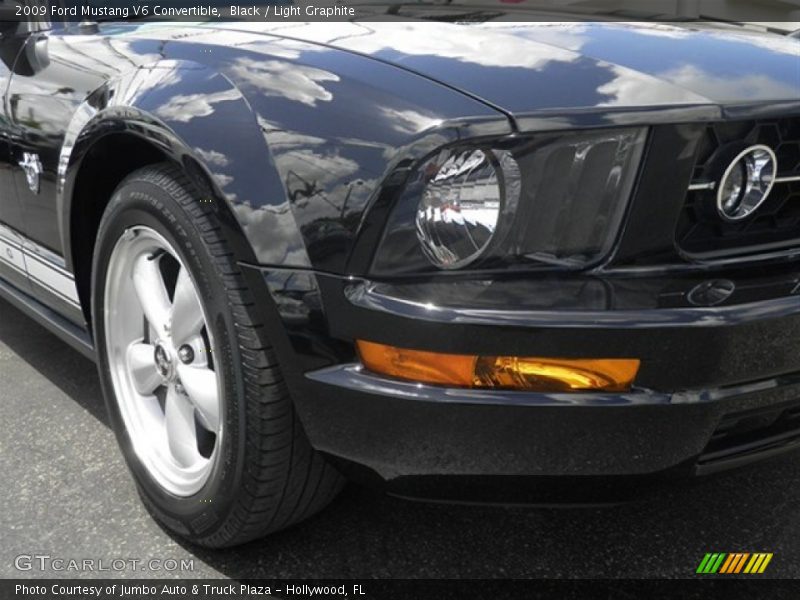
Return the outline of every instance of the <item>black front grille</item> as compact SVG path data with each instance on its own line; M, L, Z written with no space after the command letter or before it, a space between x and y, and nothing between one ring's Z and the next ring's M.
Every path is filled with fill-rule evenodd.
M777 183L765 203L750 217L740 222L733 223L722 220L715 212L716 191L704 190L689 191L676 231L676 243L683 252L693 258L710 258L775 251L800 246L800 181ZM719 150L731 143L742 142L748 145L765 144L774 150L778 159L778 177L800 176L800 118L713 124L707 127L700 145L693 181L698 182L713 180L714 176L710 168Z

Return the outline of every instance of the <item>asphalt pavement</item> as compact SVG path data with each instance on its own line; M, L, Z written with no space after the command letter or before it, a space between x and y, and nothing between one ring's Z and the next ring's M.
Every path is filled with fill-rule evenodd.
M767 575L791 579L800 575L800 455L791 455L744 470L670 490L645 500L610 508L552 509L420 504L389 497L351 484L328 509L311 520L286 531L236 549L209 551L184 544L161 529L142 507L108 425L94 364L0 299L0 577L109 577L334 578L529 578L638 578L691 576L706 552L774 552ZM17 570L18 557L33 555L67 559L117 559L194 561L192 571L136 571L81 573L45 569Z

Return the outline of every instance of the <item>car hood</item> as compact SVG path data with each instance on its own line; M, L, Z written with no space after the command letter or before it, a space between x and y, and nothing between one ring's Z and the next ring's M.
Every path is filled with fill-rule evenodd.
M731 26L704 24L675 25L636 23L539 23L493 22L474 24L397 21L391 22L305 23L274 25L236 24L278 35L358 53L405 68L465 92L512 115L527 115L580 112L595 109L651 109L669 106L748 106L789 102L800 104L800 40L773 34L747 31Z

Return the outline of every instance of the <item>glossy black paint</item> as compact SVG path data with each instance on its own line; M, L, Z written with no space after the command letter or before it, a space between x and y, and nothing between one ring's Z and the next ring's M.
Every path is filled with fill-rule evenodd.
M182 165L200 196L211 199L263 313L303 422L314 445L344 465L362 465L367 478L427 490L426 477L645 475L678 466L688 473L724 414L786 402L798 395L792 374L800 371L797 254L714 266L685 260L675 249L673 234L692 175L699 139L708 121L800 115L800 41L775 35L735 32L706 24L673 26L618 23L527 24L494 22L466 25L396 21L392 23L237 23L196 25L102 23L92 29L73 24L33 27L0 40L0 81L5 97L0 126L0 221L55 270L70 273L61 283L75 287L76 303L21 278L0 261L1 292L88 353L88 285L95 226L109 193L128 172L148 162L167 160ZM388 214L411 169L435 149L456 142L573 129L632 125L649 126L647 149L625 224L608 261L590 271L571 275L531 271L454 273L372 282L368 270ZM354 340L361 338L429 350L472 353L642 358L644 368L629 396L579 395L563 398L424 389L410 401L408 386L371 377L355 369ZM43 168L39 193L31 191L19 163L25 153L39 155Z
M494 21L457 26L444 23L359 23L274 25L277 33L357 52L414 70L478 97L515 117L523 131L532 130L550 121L550 128L637 122L634 113L641 113L638 120L653 123L713 118L735 107L739 115L748 107L786 111L785 102L798 107L799 68L795 41L777 35L743 31L702 23L669 24L615 23L525 23Z
M734 33L698 24L679 27L609 23L474 25L407 23L254 24L236 23L198 27L104 23L91 35L74 24L28 35L7 90L11 169L24 151L37 151L45 165L42 194L30 195L16 168L16 186L30 223L25 229L33 240L63 256L65 264L72 265L72 191L86 151L111 132L140 136L174 160L195 159L246 235L249 248L241 247L243 261L344 272L353 242L365 220L365 208L379 201L385 179L444 143L475 136L511 134L516 130L553 129L636 123L704 121L722 116L728 111L783 111L800 107L800 67L796 58L796 42L773 35ZM628 49L666 43L681 50L667 53L632 52ZM20 44L19 37L2 42L11 56Z
M399 495L428 499L503 502L616 502L667 480L717 472L798 448L796 439L708 464L698 462L723 418L764 409L782 411L796 405L800 396L800 361L796 350L800 327L800 311L796 296L800 274L776 264L768 269L748 269L731 272L733 290L724 309L708 305L708 296L693 293L711 280L700 276L640 278L563 278L386 284L305 271L247 268L249 286L267 285L276 301L275 308L264 306L265 320L281 332L275 346L296 396L296 408L313 443L351 477ZM630 394L547 394L501 391L450 389L388 379L363 371L349 341L358 338L445 352L563 356L642 357L644 366Z
M369 467L391 486L403 478L424 475L563 477L584 477L644 475L668 471L676 467L691 467L697 456L701 455L723 416L767 407L796 405L800 384L798 377L769 380L760 385L735 386L699 396L636 393L620 395L594 393L580 394L548 394L451 390L384 379L365 372L355 365L321 370L311 375L311 390L300 405L301 413L310 417L312 434L321 448L333 455ZM332 400L328 392L332 385L343 392Z

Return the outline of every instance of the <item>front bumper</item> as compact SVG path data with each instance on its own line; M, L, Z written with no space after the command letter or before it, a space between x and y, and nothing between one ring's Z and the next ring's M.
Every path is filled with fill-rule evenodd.
M353 477L401 495L436 499L508 502L606 502L626 499L631 492L676 477L713 473L800 447L800 298L794 296L800 277L781 266L731 278L735 291L721 306L697 306L688 301L692 291L709 280L708 276L610 281L529 281L454 282L449 284L379 285L330 275L253 269L250 277L267 283L275 303L274 320L288 335L276 345L302 422L312 444ZM590 358L635 357L643 362L632 392L555 394L443 388L393 380L366 372L358 365L351 342L365 339L398 346L444 352Z
M331 368L309 374L321 395L307 397L303 417L318 448L332 455L369 468L394 494L451 500L464 499L525 502L605 502L625 499L631 492L669 478L717 472L800 447L800 422L793 413L800 411L800 376L777 379L698 394L549 394L453 390L389 380L368 374L358 364Z

